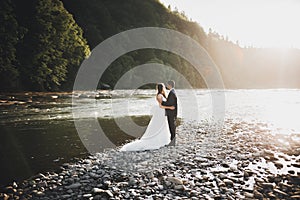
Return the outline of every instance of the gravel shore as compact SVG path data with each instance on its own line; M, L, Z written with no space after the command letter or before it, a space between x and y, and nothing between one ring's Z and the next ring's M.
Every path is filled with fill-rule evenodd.
M75 163L66 163L61 166L61 172L57 173L51 172L37 175L20 183L13 183L0 191L0 198L7 199L117 199L300 199L300 149L299 134L292 133L288 135L275 134L264 123L254 123L236 122L232 120L226 120L222 131L216 132L208 129L209 125L204 122L200 123L184 122L177 130L177 145L173 147L164 147L158 150L141 152L120 152L116 149L112 149L90 156Z

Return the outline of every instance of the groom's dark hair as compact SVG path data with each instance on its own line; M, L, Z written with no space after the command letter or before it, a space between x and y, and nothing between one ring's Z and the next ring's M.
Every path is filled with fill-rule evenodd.
M171 86L172 86L173 89L175 86L175 81L171 80L170 80L166 83Z

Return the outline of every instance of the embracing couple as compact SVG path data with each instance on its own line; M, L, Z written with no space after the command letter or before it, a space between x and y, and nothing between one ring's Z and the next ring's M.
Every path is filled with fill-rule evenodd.
M176 125L177 111L177 98L175 90L175 81L168 81L166 86L169 91L168 97L166 97L166 89L164 84L162 83L157 84L156 88L157 90L156 100L158 104L153 111L153 115L149 124L143 136L139 139L124 145L119 151L136 151L151 150L158 149L164 146L169 145L174 146L175 144Z

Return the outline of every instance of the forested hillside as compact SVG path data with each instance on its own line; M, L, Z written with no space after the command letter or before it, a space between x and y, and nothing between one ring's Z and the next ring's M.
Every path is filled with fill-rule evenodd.
M85 40L82 35L82 29L77 25L72 16L64 7L61 1L57 0L34 0L30 1L14 0L2 0L1 5L0 20L3 25L0 32L1 38L1 45L0 49L1 53L0 69L1 83L1 90L37 90L41 91L50 90L56 90L60 89L61 85L71 80L82 60L89 54L89 48Z
M185 15L178 12L173 12L165 7L157 0L148 0L144 1L132 0L125 1L119 0L91 0L87 1L83 0L63 0L65 7L74 17L79 25L84 30L84 35L87 39L89 45L92 49L105 39L120 32L134 28L143 27L162 27L180 31L192 37L202 45L206 45L207 36L202 28L195 22L188 21ZM202 78L190 64L176 55L163 51L151 49L146 49L128 53L116 60L101 78L101 82L113 86L122 75L131 68L141 64L152 62L168 65L173 67L189 79L190 83L195 87L206 87ZM167 79L168 77L168 71L160 73Z
M89 55L91 50L105 39L120 32L134 28L151 26L168 28L179 31L190 36L205 48L218 66L222 74L226 88L300 87L300 82L296 75L299 74L300 51L296 49L291 49L284 52L278 50L250 48L241 48L238 43L234 43L212 31L205 33L203 29L198 23L191 21L183 14L165 7L157 0L44 0L33 0L29 1L15 0L0 0L0 7L0 50L1 54L0 61L0 91L51 91L72 90L73 82L81 62ZM187 77L193 87L206 87L202 77L191 67L189 63L175 55L167 52L151 49L146 49L129 53L117 59L107 70L101 78L101 83L109 84L112 88L117 80L128 70L138 65L151 62L160 63L173 67Z
M260 48L250 47L242 48L238 45L215 33L210 32L208 35L208 42L209 40L208 49L210 55L218 66L221 72L226 88L296 88L300 88L300 80L298 77L300 73L300 50L295 48L288 48L284 49L276 48Z

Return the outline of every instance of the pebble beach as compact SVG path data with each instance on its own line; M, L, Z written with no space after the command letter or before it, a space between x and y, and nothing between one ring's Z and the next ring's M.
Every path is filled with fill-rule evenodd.
M72 163L62 164L60 172L49 172L37 175L18 183L14 182L1 189L0 198L5 199L41 199L45 200L56 199L300 199L300 146L298 134L280 135L276 134L263 123L256 123L236 122L232 120L225 120L222 130L215 132L205 123L184 122L177 129L177 145L173 147L164 147L158 150L139 152L121 152L116 149L108 149L102 153L98 153Z

